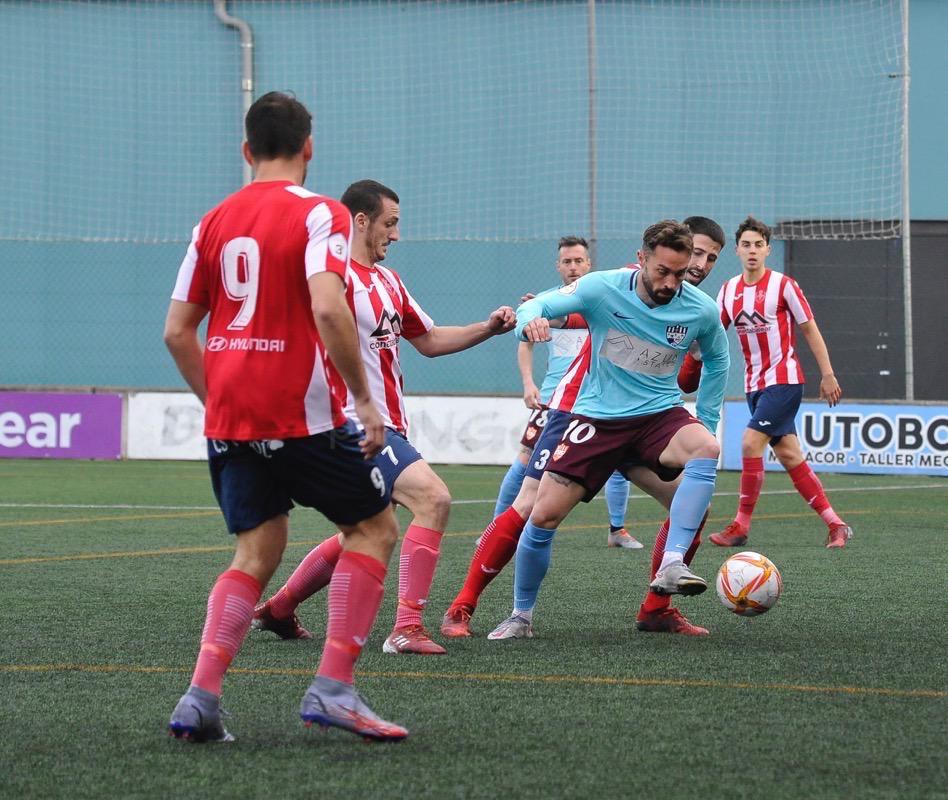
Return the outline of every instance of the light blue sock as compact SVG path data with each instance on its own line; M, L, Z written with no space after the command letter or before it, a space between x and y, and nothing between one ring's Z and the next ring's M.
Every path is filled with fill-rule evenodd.
M630 491L629 481L619 472L615 470L608 480L605 487L605 497L611 526L615 528L624 528L625 520Z
M510 507L519 492L524 480L527 467L516 458L505 475L501 484L494 511L494 517L499 516Z
M673 552L678 553L683 558L692 544L697 529L711 501L715 486L717 459L709 458L695 458L686 463L681 483L675 493L670 510L670 526L665 548L665 554Z
M548 570L552 552L552 541L557 529L547 529L539 527L528 521L520 537L515 558L514 595L514 612L529 610L534 607L540 586Z

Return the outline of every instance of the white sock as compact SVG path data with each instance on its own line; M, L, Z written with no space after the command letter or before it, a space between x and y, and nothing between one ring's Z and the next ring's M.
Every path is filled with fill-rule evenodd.
M673 551L666 551L663 556L659 569L661 571L671 564L676 563L683 563L683 557L680 553Z

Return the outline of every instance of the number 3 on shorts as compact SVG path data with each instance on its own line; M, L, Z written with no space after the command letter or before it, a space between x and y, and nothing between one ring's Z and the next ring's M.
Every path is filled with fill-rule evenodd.
M549 459L551 451L548 449L544 449L539 452L538 457L535 461L533 467L538 471L543 471Z
M569 424L564 432L562 439L564 441L568 441L574 444L581 444L587 442L596 435L596 428L590 423L574 419Z

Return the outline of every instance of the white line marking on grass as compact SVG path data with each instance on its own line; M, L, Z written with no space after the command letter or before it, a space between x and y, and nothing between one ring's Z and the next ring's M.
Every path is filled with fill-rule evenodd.
M90 509L113 510L150 510L173 511L218 511L218 506L164 505L126 504L57 504L35 503L0 503L0 508L33 509ZM923 490L927 489L948 490L948 483L943 484L897 485L866 487L843 487L826 489L826 493ZM481 499L451 500L453 505L494 504L497 498ZM797 495L797 489L769 490L761 492L761 496L782 495ZM631 495L629 500L644 500L653 498L638 491ZM717 492L713 497L738 497L740 492ZM603 495L598 495L595 500L605 499Z

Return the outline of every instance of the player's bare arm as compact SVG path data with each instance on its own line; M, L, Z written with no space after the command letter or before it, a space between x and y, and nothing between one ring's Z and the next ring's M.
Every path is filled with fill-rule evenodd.
M827 347L815 320L811 320L800 325L800 330L807 342L818 364L821 374L821 378L819 395L820 399L827 401L830 408L838 404L842 394L841 388L834 374Z
M353 396L358 417L364 428L364 437L360 442L360 446L367 459L377 455L384 445L385 429L381 416L372 401L361 357L354 319L346 301L343 282L336 273L320 272L308 278L314 319L321 339L331 360L338 370Z
M409 340L414 347L425 357L434 357L463 351L483 342L492 337L512 330L516 322L515 314L511 306L502 306L490 314L486 321L463 326L435 326L427 333Z
M523 399L527 408L534 409L539 407L540 392L533 379L533 343L527 342L518 343L517 360L523 384Z
M200 305L176 300L172 300L168 310L164 332L164 340L181 374L200 401L204 404L206 396L206 384L203 359L203 348L199 339L198 330L202 321L207 314L207 309Z

